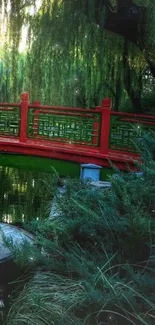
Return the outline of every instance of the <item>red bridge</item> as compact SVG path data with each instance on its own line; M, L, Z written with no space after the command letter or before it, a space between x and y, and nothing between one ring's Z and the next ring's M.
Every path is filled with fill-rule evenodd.
M21 95L21 102L12 104L8 103L0 103L0 151L3 152L29 155L46 157L82 163L91 163L103 166L110 166L109 160L121 169L127 169L127 164L134 168L134 161L139 158L134 144L135 140L141 142L142 130L155 129L155 117L147 115L139 115L120 112L111 112L111 99L103 99L101 106L93 109L86 109L51 106L43 106L38 101L30 105L27 92Z

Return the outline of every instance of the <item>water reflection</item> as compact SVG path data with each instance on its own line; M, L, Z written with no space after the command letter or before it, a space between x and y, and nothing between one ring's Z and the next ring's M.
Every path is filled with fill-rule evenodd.
M47 185L52 177L51 174L37 172L8 167L0 166L0 221L11 223L16 223L26 221L30 221L33 219L42 219L48 216L49 212L47 208L48 203L51 198L51 193L47 189Z

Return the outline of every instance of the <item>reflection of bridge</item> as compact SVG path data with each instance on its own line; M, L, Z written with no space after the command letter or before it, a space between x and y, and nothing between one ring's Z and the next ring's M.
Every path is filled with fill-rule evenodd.
M37 102L29 105L27 92L21 95L21 103L17 104L4 103L0 103L0 151L2 152L45 157L81 163L91 163L98 164L102 166L109 166L109 159L118 167L122 169L126 169L126 162L132 166L134 161L138 156L133 144L134 140L138 138L141 139L141 129L155 128L155 118L152 116L139 115L124 113L111 112L111 99L104 99L101 106L94 109L86 109L49 106L44 106Z

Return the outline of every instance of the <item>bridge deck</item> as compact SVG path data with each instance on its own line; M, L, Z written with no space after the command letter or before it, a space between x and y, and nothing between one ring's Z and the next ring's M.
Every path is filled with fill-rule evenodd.
M75 162L84 163L91 163L98 164L102 166L109 166L109 160L113 162L117 167L123 169L127 169L126 164L133 166L135 160L139 159L138 155L133 153L129 153L129 154L109 149L107 154L101 153L99 148L95 148L86 146L80 146L76 144L48 141L33 140L29 139L25 142L21 142L19 139L11 137L0 137L0 151L5 152L19 154L31 155L38 156L47 157L55 159L60 159L67 160Z

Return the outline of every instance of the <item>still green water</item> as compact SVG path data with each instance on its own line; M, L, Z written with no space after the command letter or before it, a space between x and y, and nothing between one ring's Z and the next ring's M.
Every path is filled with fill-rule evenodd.
M49 216L50 208L50 203L52 199L52 181L55 171L62 177L80 178L80 164L67 161L57 160L40 157L17 155L12 154L0 153L0 221L12 223L35 220L36 219L43 219ZM113 173L113 169L105 167L101 171L101 180L107 180L107 177Z
M36 219L42 219L47 218L49 214L50 202L52 198L52 174L21 169L3 166L0 166L0 221L12 223L35 220Z

